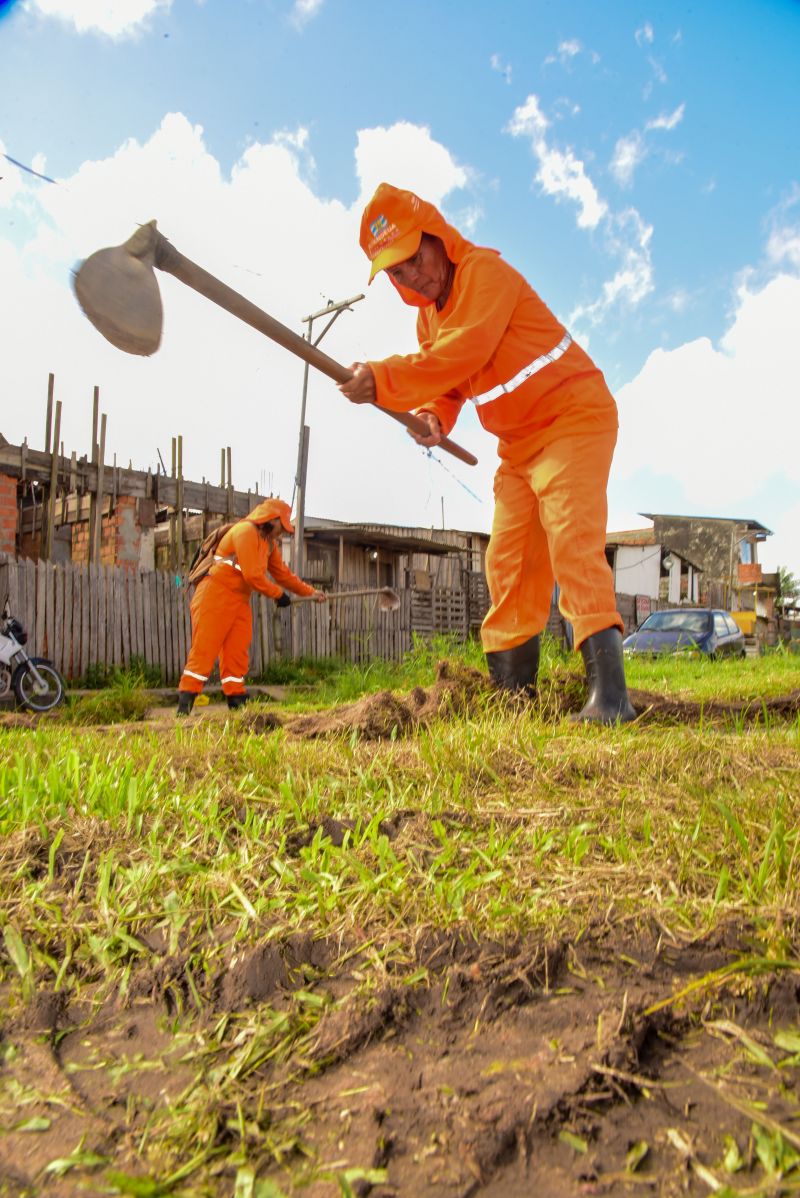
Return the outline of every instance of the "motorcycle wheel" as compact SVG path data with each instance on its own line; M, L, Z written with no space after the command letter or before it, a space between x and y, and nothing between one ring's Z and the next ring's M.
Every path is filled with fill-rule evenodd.
M19 703L23 708L35 712L45 712L53 709L63 701L65 690L64 682L57 670L46 659L32 658L32 661L43 680L47 683L47 690L41 694L37 692L34 678L30 670L30 662L23 662L15 671L12 681L13 690Z

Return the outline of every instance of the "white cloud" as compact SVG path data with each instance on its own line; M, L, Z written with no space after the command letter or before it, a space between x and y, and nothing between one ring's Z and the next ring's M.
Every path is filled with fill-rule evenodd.
M301 29L319 13L325 0L294 0L292 12L292 20L296 27Z
M800 484L800 387L796 367L795 338L800 321L800 276L780 273L756 291L745 284L738 289L732 323L716 347L704 336L671 350L656 350L650 355L638 376L618 391L621 434L614 469L615 478L629 479L643 470L673 478L682 489L686 511L752 516L770 527L782 526L781 538L768 541L762 558L800 567L800 523L789 524L780 506L764 511L764 496L779 483Z
M665 85L668 81L668 77L662 64L658 60L651 56L648 57L648 62L652 69L655 79L660 83Z
M789 265L800 270L800 213L795 213L795 209L800 208L800 185L795 184L787 196L770 214L768 219L770 228L767 250L768 259L774 265Z
M569 322L571 326L580 324L588 320L592 324L598 324L607 316L611 309L620 304L634 306L643 300L654 289L650 244L654 228L644 222L636 209L629 208L609 216L605 229L610 251L621 260L621 265L612 277L604 283L597 299L589 304L578 305L570 315Z
M502 74L506 84L510 84L513 77L513 71L511 71L511 66L509 62L504 62L499 54L492 54L489 64L493 71L497 71L498 74Z
M691 304L691 294L681 287L677 287L666 298L667 305L671 310L677 314L683 313Z
M628 187L632 184L634 172L646 155L646 148L643 136L637 129L630 134L618 139L609 165L609 169L616 182L623 187Z
M683 118L685 110L685 103L681 103L671 114L662 114L658 117L648 121L645 126L647 130L656 130L658 129L671 130L677 126Z
M516 109L508 126L508 131L514 136L525 136L530 139L533 152L539 163L536 180L545 194L574 201L578 207L577 223L580 228L595 228L606 214L607 207L586 173L583 162L577 158L571 148L563 151L551 146L545 135L549 122L542 112L537 97L531 94L523 105Z
M414 316L382 278L367 290L367 263L357 243L362 205L380 178L390 178L439 203L463 186L470 175L427 130L405 124L360 132L354 158L360 193L351 206L318 195L309 179L310 140L302 129L250 146L228 174L206 147L202 129L171 113L144 144L129 139L110 158L86 163L56 187L19 175L0 238L0 323L5 335L0 362L0 393L5 397L0 432L16 444L26 437L41 448L47 372L56 373L56 397L64 401L62 436L68 451L86 452L93 385L100 385L102 410L108 412L108 458L142 467L157 466L157 447L167 460L171 436L183 433L186 477L218 478L220 446L232 445L234 481L245 490L266 474L273 477L276 490L292 498L303 363L167 275L158 274L166 318L161 350L149 360L125 355L107 344L81 314L69 287L69 268L96 248L125 241L137 224L156 216L161 230L183 253L300 334L302 318L333 300L366 292L367 298L339 318L320 347L342 363L414 349ZM327 377L312 371L307 414L311 427L308 510L313 515L439 525L443 494L448 525L469 528L489 526L495 446L479 429L473 413L464 413L456 437L478 453L481 465L473 470L445 456L447 467L486 500L479 504L411 442L400 425L376 412L347 404Z
M78 33L97 32L116 38L128 36L135 33L160 9L168 11L173 0L31 0L33 10L44 16L58 19L73 26Z
M570 318L570 322L587 321L598 324L613 307L621 303L632 305L639 303L653 288L650 242L653 230L641 218L635 208L629 207L617 213L611 212L587 174L583 163L570 149L563 151L553 147L548 140L549 121L542 111L537 95L532 94L515 111L506 129L514 136L524 136L530 139L531 147L538 164L536 180L544 194L573 201L578 206L577 227L588 229L602 228L610 253L621 260L621 265L610 279L603 284L600 294L593 302L577 305ZM585 329L581 339L588 341Z
M652 24L646 21L643 26L636 30L634 35L637 45L652 44L654 40L654 32Z
M562 119L566 116L577 116L581 111L580 104L566 97L560 97L554 102L553 106L557 119Z
M626 189L632 185L635 171L649 153L644 133L638 130L632 132L618 139L609 166L610 172L617 183ZM644 128L645 132L657 130L672 131L681 121L685 111L685 104L681 103L672 113L660 115L647 121ZM662 155L674 164L680 162L683 156L679 151Z
M580 54L583 48L582 43L577 39L573 38L571 39L565 39L560 42L555 53L550 53L544 60L544 65L550 65L557 62L566 67L576 56ZM591 57L593 62L599 61L599 56L592 52Z
M355 154L357 175L363 196L368 197L381 181L389 180L397 186L415 191L439 207L448 193L466 187L471 176L468 169L457 164L446 147L432 138L429 129L400 121L389 128L377 127L359 132Z
M512 68L510 64L504 63L500 55L495 53L491 55L490 64L492 70L500 74L504 77L506 83L510 85L512 81Z

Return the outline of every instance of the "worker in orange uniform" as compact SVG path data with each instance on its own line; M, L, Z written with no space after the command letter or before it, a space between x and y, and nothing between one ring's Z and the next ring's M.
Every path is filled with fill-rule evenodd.
M414 411L428 424L428 435L411 434L418 443L431 448L451 431L465 401L475 404L481 425L498 436L500 463L495 479L495 511L486 564L491 604L480 631L491 677L503 688L535 693L541 632L547 624L555 578L560 585L560 611L571 624L585 664L590 693L578 719L607 724L635 719L625 683L622 650L623 621L617 611L612 574L605 557L606 489L618 428L616 405L601 372L521 275L493 250L474 245L447 223L435 207L409 192L382 182L363 212L359 241L371 264L370 280L384 270L403 300L419 309L417 320L418 353L353 364L353 378L339 388L354 403L372 403L391 411Z
M210 572L199 582L191 603L192 639L190 651L179 685L178 715L188 715L219 657L222 688L229 708L239 708L246 703L245 677L248 667L252 628L250 597L254 589L285 606L290 603L288 591L323 602L328 596L299 579L283 562L279 546L282 532L294 533L289 505L279 499L269 499L262 502L244 519L236 523L220 540Z

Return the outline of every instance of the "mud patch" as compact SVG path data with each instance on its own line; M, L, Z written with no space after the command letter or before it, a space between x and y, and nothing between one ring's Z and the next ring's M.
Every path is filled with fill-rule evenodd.
M279 988L288 984L288 975L283 958L277 947L269 943L235 956L222 980L221 991L221 1005L229 1011L241 1010L250 1005L264 1002L271 998Z
M0 1192L34 1194L42 1183L59 1198L89 1184L103 1188L103 1165L59 1179L43 1172L52 1159L69 1156L76 1144L134 1175L153 1166L136 1155L143 1131L173 1117L170 1103L207 1085L221 1116L208 1148L227 1146L230 1128L261 1118L265 1093L269 1094L269 1136L248 1132L248 1158L259 1179L273 1180L285 1195L329 1198L340 1189L330 1173L314 1174L318 1163L337 1161L337 1171L354 1170L353 1192L379 1198L415 1193L447 1198L629 1194L632 1188L667 1194L705 1195L711 1174L721 1186L730 1180L721 1168L728 1135L736 1139L749 1192L764 1178L751 1141L753 1123L792 1128L800 1070L776 1044L776 1035L796 1028L800 1017L800 976L792 971L756 982L745 975L722 987L719 970L741 959L749 939L748 927L732 925L706 940L666 945L662 936L597 927L577 943L530 938L479 942L464 929L420 931L403 967L395 966L373 987L352 948L298 935L283 943L267 940L235 955L212 989L234 1022L224 1043L196 1019L166 1018L163 995L154 1000L144 993L94 1011L53 1010L45 993L37 1007L41 1030L61 1029L48 1044L25 1019L6 1029L0 1068ZM260 1033L253 1008L264 1002L269 1020L303 981L326 1003L310 1037L239 1078L242 1054ZM235 1168L191 1181L216 1193L232 1193ZM273 1154L284 1119L294 1130L298 1111L307 1113L289 1151ZM205 1083L197 1069L207 1059L210 1072ZM676 997L703 979L687 1001ZM176 959L164 956L163 966L174 973Z
M373 1198L426 1193L439 1198L561 1196L630 1193L632 1188L667 1194L707 1194L709 1168L721 1185L730 1180L720 1168L729 1134L737 1138L744 1172L763 1176L754 1154L747 1149L752 1117L741 1109L742 1095L763 1103L770 1073L743 1050L742 1034L775 1053L775 1010L792 1027L800 1013L794 988L782 986L774 1010L766 987L755 1001L738 999L736 1024L719 1016L730 1010L716 993L698 995L697 1012L705 1005L702 1021L682 1005L651 1011L659 998L669 1000L686 979L706 975L741 945L737 928L727 940L673 947L667 954L657 940L601 935L577 945L524 942L505 947L441 941L427 946L426 955L443 966L426 987L390 986L370 996L355 994L321 1019L311 1060L327 1068L281 1094L289 1107L301 1101L315 1113L304 1135L304 1148L320 1160L337 1160L342 1169L385 1170L385 1178L356 1190ZM766 1120L789 1120L797 1115L788 1074L782 1096L775 1085L763 1109ZM322 1183L295 1185L289 1172L267 1166L265 1173L290 1194L328 1195L334 1190ZM629 1153L636 1144L641 1157L632 1165Z
M716 723L753 724L766 722L773 718L782 719L795 719L800 713L800 689L782 696L727 702L712 700L703 702L678 700L643 691L633 689L628 693L642 723L670 723L693 724L711 721Z

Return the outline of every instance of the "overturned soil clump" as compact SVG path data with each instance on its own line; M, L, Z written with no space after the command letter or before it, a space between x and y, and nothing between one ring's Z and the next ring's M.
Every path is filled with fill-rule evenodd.
M485 711L487 701L514 705L522 712L533 710L550 721L578 712L586 699L585 679L576 673L540 678L539 694L532 705L526 698L498 688L484 673L451 660L439 661L435 682L430 688L417 687L403 695L387 690L365 696L356 702L310 714L295 716L252 710L243 713L241 725L251 731L265 733L281 728L302 739L356 733L369 741L410 734L438 718L461 717ZM800 689L783 696L732 701L711 700L704 702L677 699L631 688L629 697L637 713L637 724L695 724L703 722L742 724L754 724L772 719L795 719L800 713Z
M254 731L270 731L282 725L291 734L304 738L311 738L356 732L364 738L377 740L413 731L438 717L463 715L478 709L481 699L494 689L487 676L479 671L450 660L438 662L436 680L430 688L416 687L404 696L388 690L368 695L354 703L307 715L279 719L275 713L245 713L242 720L244 725Z

